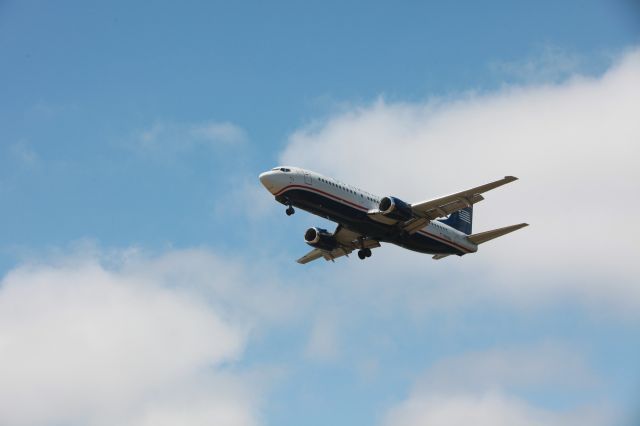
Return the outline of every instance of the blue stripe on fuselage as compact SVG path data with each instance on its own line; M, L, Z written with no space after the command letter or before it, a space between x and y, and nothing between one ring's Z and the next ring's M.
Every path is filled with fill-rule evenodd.
M368 216L367 212L339 202L312 189L302 189L298 187L286 191L276 196L276 200L284 204L290 203L294 206L341 224L354 231L371 237L379 241L391 243L418 252L433 254L466 254L463 251L423 234L419 232L410 235L399 233L394 226L380 223L373 220Z

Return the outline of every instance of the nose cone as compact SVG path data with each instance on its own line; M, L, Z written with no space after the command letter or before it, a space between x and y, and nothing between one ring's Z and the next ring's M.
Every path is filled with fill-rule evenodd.
M275 172L271 171L267 171L267 172L262 173L258 176L261 182L265 188L271 192L272 192L275 187Z

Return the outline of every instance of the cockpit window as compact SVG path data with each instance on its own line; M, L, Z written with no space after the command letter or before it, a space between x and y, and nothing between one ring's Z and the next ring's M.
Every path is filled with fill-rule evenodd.
M285 172L290 172L291 170L289 168L281 167L276 167L271 170L276 171L281 171L287 173Z

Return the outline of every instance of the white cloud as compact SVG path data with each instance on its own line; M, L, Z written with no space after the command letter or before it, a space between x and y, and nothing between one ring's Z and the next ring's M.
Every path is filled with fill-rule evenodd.
M247 138L246 132L240 127L230 122L207 121L198 123L183 123L168 121L157 121L148 128L138 132L135 136L133 142L133 148L140 150L145 153L151 153L168 156L188 152L198 148L213 149L240 145L246 142Z
M252 223L259 221L273 213L278 209L278 205L273 198L258 181L257 175L253 176L241 175L243 176L232 176L233 182L228 185L228 190L222 193L217 194L213 208L213 214L225 220L230 216L237 216L244 217Z
M225 317L244 324L254 330L263 325L287 321L298 315L305 301L305 295L296 288L290 288L278 279L279 275L268 259L251 258L251 268L245 261L219 255L207 249L187 249L172 251L156 258L149 258L135 254L125 256L123 270L130 275L168 286L179 284L215 308L217 312L223 313Z
M587 78L576 75L559 84L508 87L493 93L460 96L456 99L433 99L420 103L388 103L383 100L336 115L323 123L295 132L281 158L281 163L298 165L332 175L381 195L393 194L411 202L452 192L511 174L521 177L520 181L487 194L475 210L474 231L479 231L523 221L531 223L531 227L482 246L477 254L466 256L461 263L452 258L435 263L425 256L419 266L411 254L397 255L392 261L374 260L368 264L380 274L393 263L394 271L405 266L417 276L455 269L461 274L473 275L475 283L483 277L481 287L469 285L465 279L447 283L446 296L453 303L464 303L475 295L522 306L529 306L561 300L576 300L604 311L636 317L640 303L640 287L636 285L640 264L635 261L636 245L640 238L640 227L635 226L639 210L640 170L636 164L640 151L638 140L640 133L640 50L627 53L599 78Z
M587 408L579 409L569 412L556 412L535 407L518 398L514 398L497 392L489 392L479 395L473 395L463 394L444 397L436 396L414 396L395 408L389 413L385 424L397 426L424 426L428 425L449 426L461 426L471 424L482 426L507 426L511 425L528 426L561 426L576 425L603 426L612 424L612 417L604 410L600 412Z
M533 54L525 58L507 62L494 62L490 66L494 72L507 78L517 81L532 83L542 83L561 80L570 76L582 68L586 67L590 61L593 62L598 56L592 53L588 56L582 56L553 45L546 44L538 47L537 51Z
M425 378L418 383L418 387L424 390L434 389L452 392L474 390L481 390L485 388L515 390L551 386L558 390L588 389L597 385L599 381L593 374L580 354L563 345L550 343L545 343L532 346L501 348L469 353L459 356L448 358L434 364Z
M338 327L335 316L329 316L325 315L316 319L312 327L308 343L307 342L306 353L309 358L318 361L329 361L336 360L339 354Z
M497 349L485 352L470 353L460 357L447 359L434 365L418 382L408 398L390 409L385 418L384 424L402 426L435 425L462 425L471 423L481 425L602 425L613 424L616 417L608 405L602 401L589 399L563 407L553 406L549 407L534 398L528 399L521 395L529 391L540 391L543 395L551 391L556 396L564 392L575 392L592 386L595 379L580 356L567 348L549 344L519 348Z
M35 150L25 140L21 140L12 146L12 152L15 158L22 164L26 166L31 167L35 166L38 162L39 158Z
M241 128L229 122L208 122L201 124L191 126L191 132L194 137L213 143L235 144L245 142L247 138L245 131Z
M0 284L0 423L16 425L77 424L99 425L116 424L132 425L185 424L252 425L258 422L260 380L240 372L233 373L227 367L239 360L247 343L248 333L263 324L283 318L291 301L274 294L274 286L265 281L253 283L240 265L204 250L177 251L150 258L131 251L62 257L57 261L21 266L9 272Z

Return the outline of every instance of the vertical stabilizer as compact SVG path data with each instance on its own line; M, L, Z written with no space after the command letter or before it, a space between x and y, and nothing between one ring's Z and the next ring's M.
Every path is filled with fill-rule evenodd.
M453 213L446 219L440 220L439 221L448 225L468 235L472 233L473 206L464 208Z

